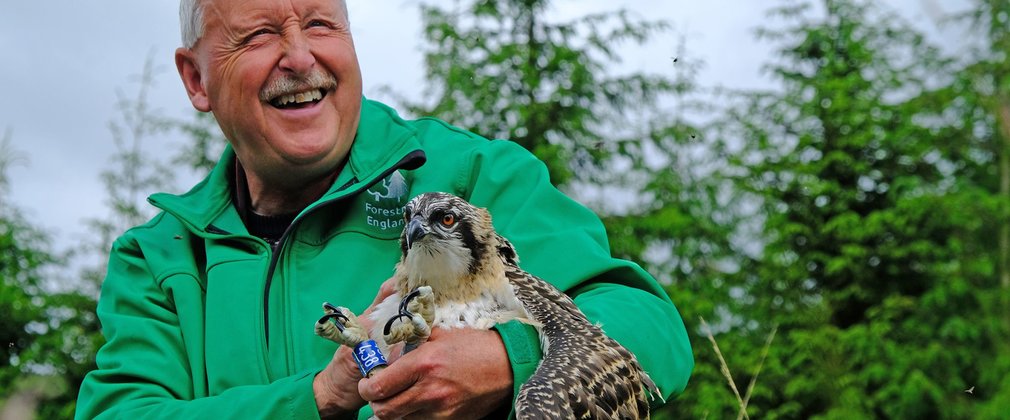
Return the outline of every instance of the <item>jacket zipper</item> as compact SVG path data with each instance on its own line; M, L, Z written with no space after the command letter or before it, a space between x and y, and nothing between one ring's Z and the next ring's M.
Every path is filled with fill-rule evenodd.
M334 203L356 196L387 177L400 168L415 169L425 162L424 151L416 150L411 152L391 167L382 173L372 182L363 186L356 191L343 196L322 202L308 212L295 219L285 230L277 243L271 246L271 258L268 269L263 298L265 345L269 351L269 294L274 273L284 244L290 233L294 231L299 222L317 211ZM339 192L344 191L359 180L353 178L335 191ZM421 160L415 162L416 158Z

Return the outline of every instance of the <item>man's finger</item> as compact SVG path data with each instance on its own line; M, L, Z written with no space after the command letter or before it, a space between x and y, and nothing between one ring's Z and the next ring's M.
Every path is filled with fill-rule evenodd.
M405 420L410 418L419 419L433 419L432 415L426 414L425 407L422 407L417 401L417 393L409 388L408 390L389 399L371 402L370 405L376 418L381 419L398 419Z
M361 397L367 401L374 401L385 400L395 396L414 385L420 378L420 374L408 353L399 359L397 363L391 365L376 374L370 378L365 378L358 382L358 391Z
M432 402L425 398L424 391L420 389L420 385L413 385L385 399L374 400L369 403L376 418L383 419L397 419L418 418L427 419L434 418L429 414L425 414L431 407ZM360 395L361 385L359 381L359 393Z

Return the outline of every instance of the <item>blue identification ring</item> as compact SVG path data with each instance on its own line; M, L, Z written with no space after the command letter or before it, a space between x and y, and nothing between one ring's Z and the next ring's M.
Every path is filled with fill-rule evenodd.
M366 340L355 346L353 356L361 372L363 377L367 377L375 368L389 365L384 357L379 348L374 340Z

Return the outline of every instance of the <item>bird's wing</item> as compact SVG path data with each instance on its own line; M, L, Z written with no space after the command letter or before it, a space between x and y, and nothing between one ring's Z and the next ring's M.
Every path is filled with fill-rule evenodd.
M649 412L648 392L660 395L657 387L643 370L633 354L605 334L600 328L588 321L570 298L552 285L513 266L508 266L505 272L519 299L534 320L541 324L540 335L545 357L530 379L520 388L515 407L517 419L624 418L646 418Z

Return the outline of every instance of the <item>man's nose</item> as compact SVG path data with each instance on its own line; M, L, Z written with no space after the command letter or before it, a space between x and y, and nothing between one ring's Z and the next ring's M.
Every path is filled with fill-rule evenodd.
M307 38L301 31L294 31L285 35L283 55L279 63L280 69L299 75L308 73L312 68L316 61Z

